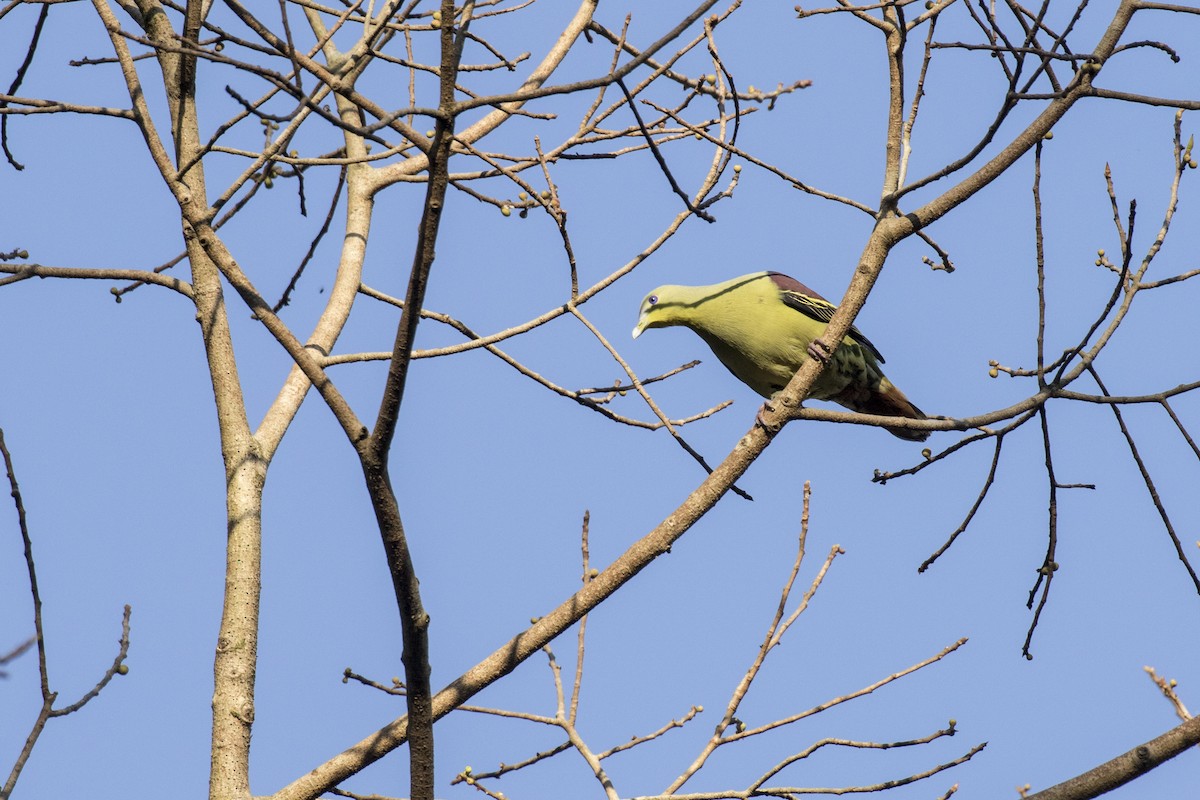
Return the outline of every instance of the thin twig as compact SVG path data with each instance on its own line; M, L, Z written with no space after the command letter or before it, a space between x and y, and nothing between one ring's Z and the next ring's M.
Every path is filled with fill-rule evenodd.
M1139 470L1152 502L1158 513L1178 557L1192 581L1195 588L1200 594L1200 579L1188 558L1178 535L1146 465L1126 424L1118 404L1110 404L1111 408L1132 456ZM1108 391L1094 367L1089 365L1088 370L1103 394L1107 395Z
M675 429L665 414L645 390L636 374L604 336L579 310L574 303L567 303L568 309L593 335L618 363L626 373L638 393L664 425L675 441L710 474L713 470L701 454L694 449ZM730 490L747 500L752 501L753 497L736 485L731 485Z
M1173 679L1167 679L1159 676L1153 666L1145 666L1144 670L1159 689L1167 700L1171 703L1180 719L1186 721L1192 718L1192 714L1183 703L1176 692L1177 682Z
M53 718L69 715L79 710L100 693L116 675L127 673L128 667L124 664L130 644L130 624L131 606L125 605L118 652L112 664L91 689L75 702L65 707L53 708L59 693L50 689L48 661L42 615L42 601L39 589L30 533L25 509L12 458L0 428L0 455L4 462L21 534L33 608L35 636L31 640L36 643L42 703L39 712L4 784L0 789L0 799L8 800L23 769L48 721ZM19 647L14 654L21 652Z
M711 215L695 206L688 195L681 188L671 172L653 137L647 129L630 92L622 79L618 78L614 81L625 95L629 109L633 115L662 172L667 179L672 189L683 201L688 210L699 218L711 223L717 221Z

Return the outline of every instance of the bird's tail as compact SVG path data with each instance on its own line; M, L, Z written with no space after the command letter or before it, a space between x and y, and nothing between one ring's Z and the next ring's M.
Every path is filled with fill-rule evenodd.
M928 419L926 415L917 407L893 384L884 376L878 387L867 395L858 397L854 409L862 413L900 417L918 420ZM929 435L929 431L925 431L895 427L884 427L887 431L900 438L910 441L925 441Z

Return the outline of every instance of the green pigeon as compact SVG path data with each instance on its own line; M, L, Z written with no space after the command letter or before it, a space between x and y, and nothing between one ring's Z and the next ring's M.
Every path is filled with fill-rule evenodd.
M780 392L809 357L828 363L814 384L808 396L820 400L830 400L859 413L919 419L927 418L883 373L879 365L885 360L876 347L854 326L831 357L820 340L837 307L801 282L779 272L757 272L716 284L704 286L663 285L651 292L642 302L639 318L632 334L636 339L645 329L681 325L690 328L705 341L730 373L768 400ZM886 427L894 436L911 441L925 441L930 432Z

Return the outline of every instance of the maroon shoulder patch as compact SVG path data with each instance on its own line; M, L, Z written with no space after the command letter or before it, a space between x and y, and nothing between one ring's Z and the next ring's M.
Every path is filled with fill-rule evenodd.
M814 290L795 279L785 274L773 271L767 273L769 277L781 291L789 291L808 296L826 302L828 302L824 297Z

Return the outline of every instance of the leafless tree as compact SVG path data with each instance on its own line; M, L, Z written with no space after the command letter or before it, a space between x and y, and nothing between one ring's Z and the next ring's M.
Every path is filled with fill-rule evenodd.
M1111 395L1101 380L1102 355L1138 297L1185 284L1199 269L1152 280L1147 271L1168 235L1194 155L1182 119L1200 100L1104 88L1104 68L1133 50L1147 48L1173 56L1171 41L1128 41L1131 22L1144 17L1169 40L1172 25L1192 24L1198 8L1123 0L1092 39L1074 32L1080 20L1100 13L1084 2L1065 16L1044 4L901 0L797 10L801 25L831 14L846 15L878 36L886 68L886 137L878 200L867 201L817 187L745 146L738 134L749 126L769 127L776 104L803 102L804 76L786 76L768 91L740 84L721 30L742 3L697 2L657 30L604 16L598 0L582 0L542 49L514 54L501 27L515 17L532 32L565 12L548 2L280 2L278 6L148 0L65 4L15 1L0 9L9 48L25 35L26 56L0 100L0 137L10 170L24 169L14 134L25 116L52 115L86 139L88 127L106 120L132 129L177 208L182 250L156 266L50 265L32 260L15 233L0 243L0 288L35 278L107 282L117 300L157 288L182 296L199 324L219 427L228 520L226 592L214 662L210 798L248 798L259 634L264 490L273 460L311 389L332 415L357 457L386 554L403 641L403 681L387 684L349 671L346 677L404 697L406 714L268 792L280 800L346 795L340 784L407 743L412 798L435 797L435 722L453 712L501 715L560 729L564 742L552 752L454 780L497 798L492 779L569 750L584 759L607 798L623 795L601 764L608 755L653 741L694 718L696 710L632 742L599 751L576 727L587 615L665 552L723 497L791 420L819 420L962 433L909 468L877 473L879 483L917 474L974 446L993 447L992 467L965 519L926 566L948 549L980 509L999 468L1005 437L1032 420L1040 424L1051 510L1045 557L1031 591L1027 654L1057 569L1056 479L1048 408L1061 403L1103 403L1115 416L1188 578L1200 593L1200 581L1121 413L1127 405L1156 404L1170 416L1184 441L1200 453L1172 401L1200 386L1200 381L1132 396ZM711 467L679 430L724 405L675 420L651 396L656 384L678 373L641 378L584 308L648 260L691 221L715 221L714 208L735 194L744 171L755 170L826 202L845 205L872 220L856 270L824 337L831 350L849 330L896 246L919 239L932 269L952 271L955 261L929 229L1020 163L1033 163L1040 320L1034 369L995 364L992 370L1030 381L1023 400L969 416L911 421L801 407L823 364L810 360L724 458ZM482 349L548 390L619 424L666 430L708 473L681 504L605 568L592 569L584 522L582 587L440 690L430 682L428 617L394 485L392 456L414 359L452 357ZM1167 209L1149 246L1138 250L1136 209L1108 182L1119 252L1099 254L1097 264L1112 274L1112 295L1064 354L1046 353L1040 183L1043 148L1055 125L1082 102L1175 107L1174 172ZM438 241L455 223L445 212L452 191L496 209L499 219L545 214L561 245L551 307L517 324L484 335L455 313L425 307ZM682 791L713 752L852 700L944 659L964 643L956 641L914 665L884 665L877 683L751 729L736 714L759 669L824 580L839 550L832 549L798 602L791 595L803 563L808 494L797 555L760 649L735 689L713 736L657 797L708 798L883 790L929 777L972 757L983 745L965 748L960 757L878 785L799 787L775 782L782 769L823 748L887 749L918 746L955 733L955 722L905 741L873 742L825 738L777 763L764 763L751 784L721 792ZM649 153L678 210L630 259L603 275L579 267L573 242L582 224L561 202L560 187L629 157ZM909 172L929 66L949 51L990 58L1001 88L976 143L919 178ZM104 26L110 51L74 61L78 72L118 76L126 97L119 105L21 93L53 14ZM302 214L321 208L325 220L288 280L240 255L223 232L228 222L253 215L269 188L294 186ZM568 389L502 349L560 317L574 319L619 363L627 378L611 386ZM364 284L367 243L382 225L375 210L383 198L414 195L413 238L403 298ZM291 367L260 422L251 422L230 320L247 309ZM1200 726L1191 718L1160 738L1036 797L1085 798L1127 781L1200 741ZM470 705L473 696L545 651L559 704L553 717ZM339 351L338 342L357 309L372 302L399 311L392 344L373 352ZM330 288L322 311L309 328L284 318L299 281L319 270ZM386 362L385 385L371 405L352 400L341 377L369 362ZM8 796L52 708L39 621L37 637L45 706L3 791ZM565 684L550 644L577 625L576 676ZM420 351L414 342L422 319L456 333L462 341ZM710 149L707 160L684 176L670 154L699 140ZM315 256L333 230L342 234L334 264ZM118 673L129 645L127 610L119 655L95 691ZM948 42L938 32L951 23L973 38ZM620 398L639 397L649 412L624 410ZM39 601L32 556L28 555L35 608Z

